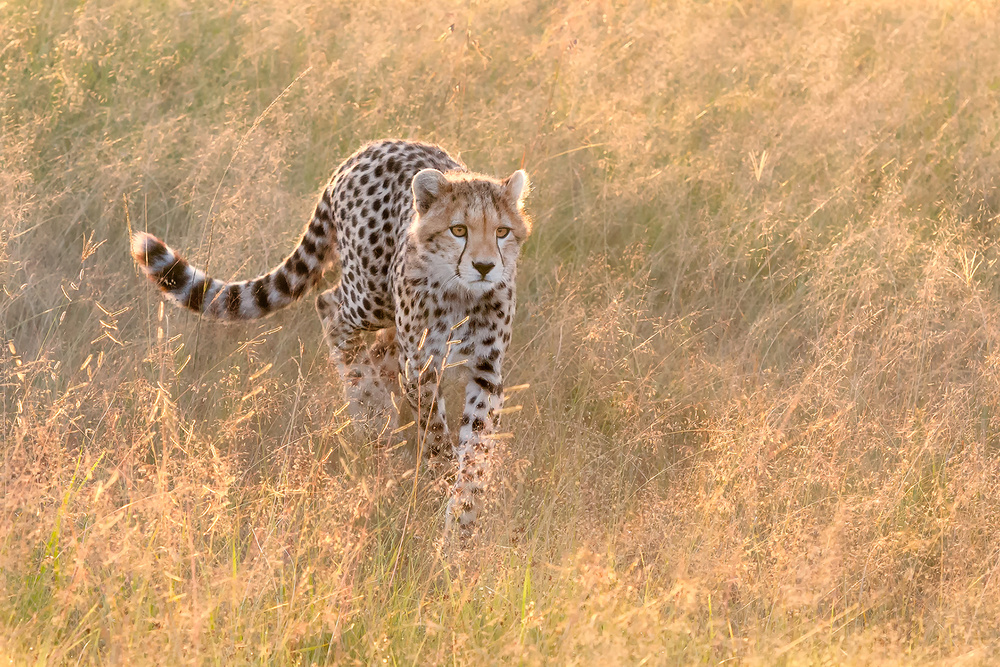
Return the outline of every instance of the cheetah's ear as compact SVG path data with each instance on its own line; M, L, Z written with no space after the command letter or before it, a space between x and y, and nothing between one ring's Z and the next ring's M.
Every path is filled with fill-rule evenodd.
M412 181L413 196L415 208L420 215L426 214L433 204L449 187L449 183L442 173L435 169L423 169L416 174Z
M518 170L502 182L507 196L519 206L521 205L528 194L530 189L529 181L527 173L523 170Z

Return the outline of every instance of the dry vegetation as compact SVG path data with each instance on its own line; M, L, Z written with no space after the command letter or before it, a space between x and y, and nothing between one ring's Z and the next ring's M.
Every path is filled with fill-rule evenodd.
M999 8L987 3L611 2L302 2L13 2L0 3L0 384L0 652L17 664L633 664L990 663L1000 658L1000 255ZM361 142L384 135L439 141L478 170L504 175L522 164L533 176L536 232L522 261L519 315L507 375L524 410L509 417L503 476L476 547L459 559L438 553L445 495L406 445L385 452L352 437L310 302L253 326L213 327L161 305L127 257L127 223L159 234L223 278L255 275L290 250L329 171Z

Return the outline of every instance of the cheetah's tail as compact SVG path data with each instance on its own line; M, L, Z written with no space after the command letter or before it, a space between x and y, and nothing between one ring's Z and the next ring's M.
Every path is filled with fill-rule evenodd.
M336 246L336 236L328 187L317 205L314 214L295 251L280 264L269 272L251 280L227 283L207 276L203 271L192 266L183 258L159 239L145 232L137 232L132 236L131 252L144 273L175 303L213 319L230 321L260 318L285 307L298 300L308 289L316 284L329 264Z

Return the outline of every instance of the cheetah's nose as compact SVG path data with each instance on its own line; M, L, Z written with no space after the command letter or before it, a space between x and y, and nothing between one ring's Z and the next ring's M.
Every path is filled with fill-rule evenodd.
M481 275L484 280L488 273L494 268L495 264L494 262L479 262L473 261L472 265Z

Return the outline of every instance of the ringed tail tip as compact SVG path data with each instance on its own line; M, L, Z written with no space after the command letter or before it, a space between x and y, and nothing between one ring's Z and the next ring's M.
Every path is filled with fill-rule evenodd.
M132 235L131 244L131 254L143 269L155 264L165 256L170 254L165 244L155 236L145 232L137 231Z

